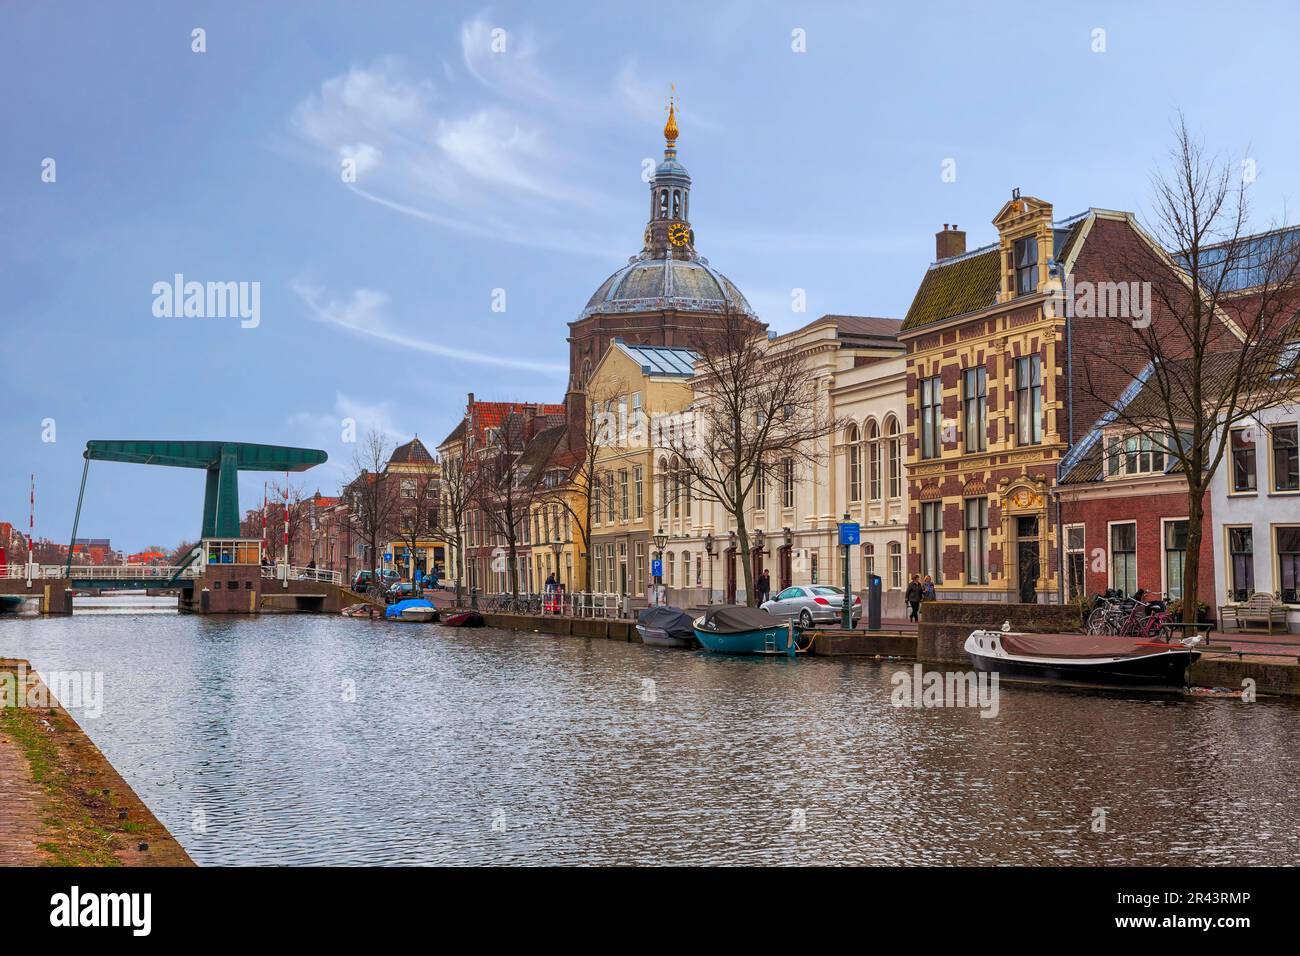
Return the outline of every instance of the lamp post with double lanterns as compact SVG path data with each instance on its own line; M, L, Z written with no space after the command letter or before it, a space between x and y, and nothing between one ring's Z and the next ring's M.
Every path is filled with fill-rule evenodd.
M714 565L713 560L715 544L715 540L711 531L704 536L704 547L709 559L709 589L708 604L712 603L714 580Z

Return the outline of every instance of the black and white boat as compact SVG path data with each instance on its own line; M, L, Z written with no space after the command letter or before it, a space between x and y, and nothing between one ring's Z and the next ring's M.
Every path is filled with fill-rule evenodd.
M1169 643L1141 638L1075 634L1043 634L975 629L967 638L964 648L977 670L997 673L1004 676L1094 684L1161 687L1185 687L1187 668L1201 656L1192 648L1199 638Z
M654 606L646 608L639 612L636 627L644 644L655 646L674 647L696 647L696 642L692 617L681 609L668 606Z

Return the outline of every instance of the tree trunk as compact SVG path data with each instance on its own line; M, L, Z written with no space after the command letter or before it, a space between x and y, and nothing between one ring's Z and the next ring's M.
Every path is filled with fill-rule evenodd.
M1186 624L1195 624L1198 619L1198 585L1201 543L1203 536L1204 506L1204 489L1198 485L1194 489L1189 480L1188 506L1187 551L1184 565L1182 598L1183 606L1182 620Z

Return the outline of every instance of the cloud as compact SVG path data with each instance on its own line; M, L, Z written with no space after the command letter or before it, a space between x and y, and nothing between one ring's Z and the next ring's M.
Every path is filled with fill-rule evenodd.
M323 290L302 281L296 281L291 286L316 319L364 338L369 338L391 345L455 360L511 369L530 371L556 378L566 376L568 366L464 349L411 335L392 326L386 317L390 299L385 292L367 289L356 289L345 299L328 298Z
M613 245L591 230L556 233L554 222L578 208L597 212L611 206L610 200L593 190L579 160L558 143L541 118L499 104L473 105L465 95L436 86L431 79L415 77L402 61L389 55L329 79L294 108L289 126L315 154L317 162L338 176L342 161L352 159L357 179L348 183L358 197L464 234L527 246L608 258Z

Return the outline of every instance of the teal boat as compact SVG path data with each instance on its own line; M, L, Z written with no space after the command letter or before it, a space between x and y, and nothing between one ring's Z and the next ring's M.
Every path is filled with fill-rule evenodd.
M693 622L694 633L701 646L710 652L733 654L782 655L793 658L796 654L806 652L811 644L811 638L792 622L781 621L762 609L739 606L722 606L712 609Z

